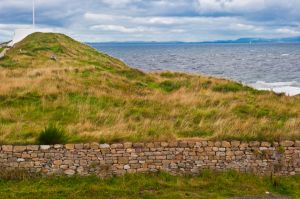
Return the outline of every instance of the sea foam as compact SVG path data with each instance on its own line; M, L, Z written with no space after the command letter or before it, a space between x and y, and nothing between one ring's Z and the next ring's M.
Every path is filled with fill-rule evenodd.
M293 96L298 95L300 94L300 84L296 82L279 82L269 83L262 81L257 81L256 83L250 84L248 85L258 90L265 90L272 91L276 93L283 93L289 96Z

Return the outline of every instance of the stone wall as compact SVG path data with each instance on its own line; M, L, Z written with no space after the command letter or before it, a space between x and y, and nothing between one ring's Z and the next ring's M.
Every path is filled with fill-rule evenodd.
M34 173L40 172L46 175L54 174L81 175L95 174L101 176L109 176L115 174L123 174L127 172L155 172L161 170L176 174L191 173L195 174L204 169L211 169L221 171L232 169L244 172L253 172L261 174L270 174L271 172L281 175L294 175L300 173L300 141L286 141L278 143L258 142L245 142L233 141L229 142L225 141L220 142L202 141L177 141L173 142L130 143L110 144L100 144L96 143L84 144L48 145L36 145L18 146L6 145L0 146L0 169L16 169L27 170Z

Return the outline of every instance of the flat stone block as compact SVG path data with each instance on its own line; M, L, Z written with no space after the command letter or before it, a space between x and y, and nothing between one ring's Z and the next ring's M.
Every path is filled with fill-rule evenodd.
M132 147L132 143L130 142L126 142L123 144L124 148L128 149L126 148L131 148Z
M227 141L222 141L222 147L228 148L231 147L231 143Z
M14 152L22 152L26 150L26 146L14 146L13 149Z
M69 170L65 170L64 173L67 175L71 176L75 174L76 173L75 170L67 169Z
M110 145L108 144L100 144L100 149L109 149L110 147Z
M292 141L284 141L280 142L280 145L284 147L290 147L294 145L294 142Z
M51 148L51 146L49 145L40 145L40 149L43 150L47 150Z
M2 147L2 151L7 152L12 152L13 150L13 146L11 145L3 145Z
M73 144L66 144L65 147L67 150L73 150L75 147L75 145Z
M38 151L39 149L39 145L29 145L26 147L28 151Z

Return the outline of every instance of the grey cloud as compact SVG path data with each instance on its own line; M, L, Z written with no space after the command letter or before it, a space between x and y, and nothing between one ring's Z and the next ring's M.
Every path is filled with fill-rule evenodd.
M294 36L298 34L300 30L300 0L294 0L181 0L81 0L36 0L37 18L38 26L52 28L71 35L78 39L86 41L114 41L147 40L168 41L172 40L195 41L223 39L234 39L240 37L283 37ZM31 25L31 0L0 0L0 40L6 40L10 38L15 28Z

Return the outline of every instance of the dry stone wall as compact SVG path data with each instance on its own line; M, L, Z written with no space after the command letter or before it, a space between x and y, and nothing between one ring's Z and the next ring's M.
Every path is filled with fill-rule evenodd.
M95 174L101 176L107 176L123 174L127 172L151 172L164 171L176 174L196 174L204 169L209 169L221 171L230 170L234 169L243 172L253 172L261 174L267 174L274 173L278 175L291 175L300 174L300 141L286 141L278 143L259 142L221 141L175 141L173 142L127 143L110 144L100 144L96 143L82 144L50 145L34 145L20 146L4 145L0 146L0 168L10 170L20 169L35 173L39 172L45 175L59 174L74 175L86 175Z

